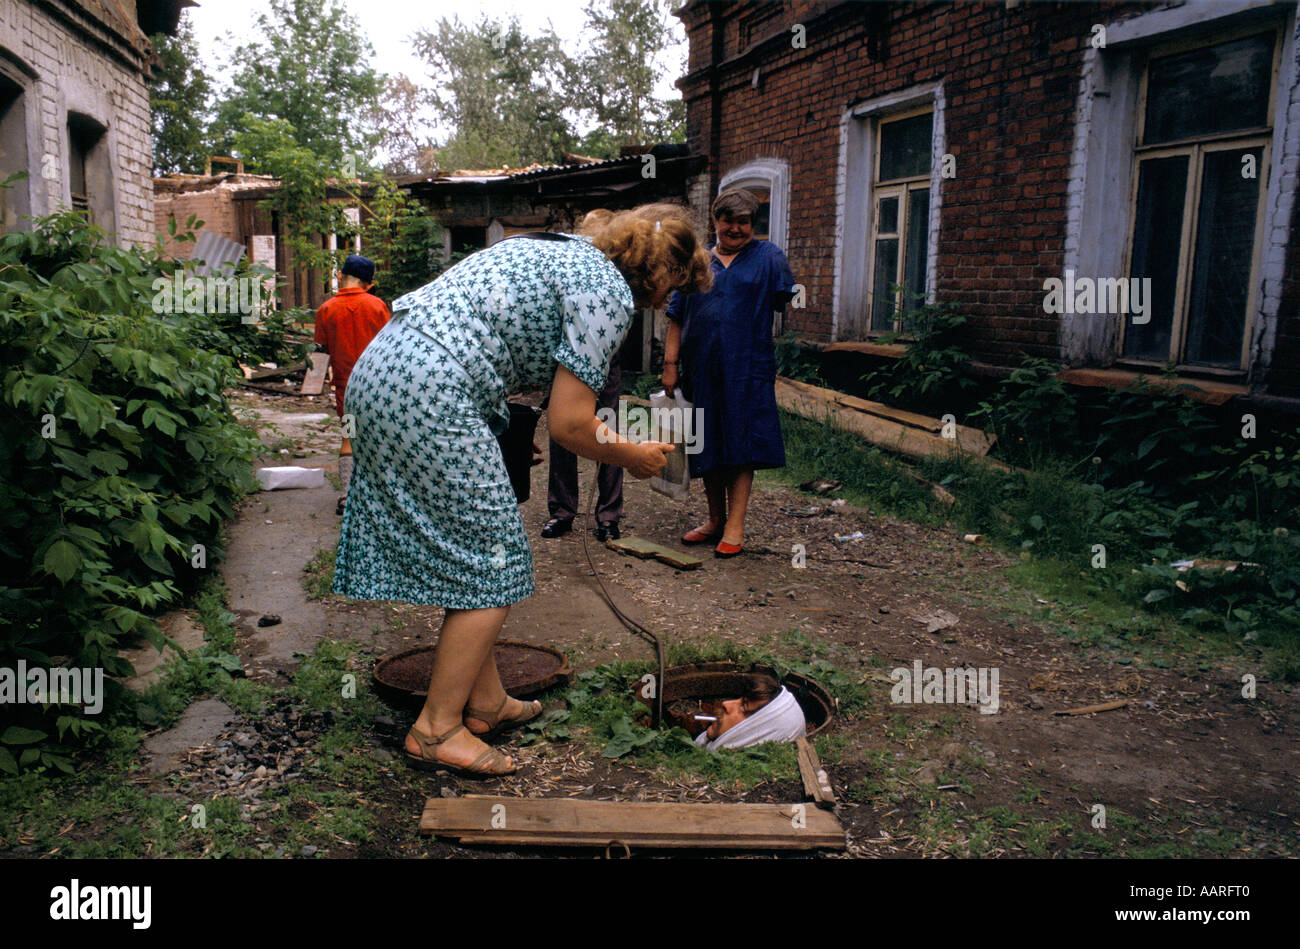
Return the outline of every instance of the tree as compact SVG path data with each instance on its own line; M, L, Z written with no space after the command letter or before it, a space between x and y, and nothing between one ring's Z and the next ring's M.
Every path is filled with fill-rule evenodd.
M179 172L202 173L209 151L207 136L211 106L211 81L203 71L192 24L183 16L175 37L157 33L151 41L160 61L150 88L153 136L154 174L160 176Z
M675 43L671 15L672 0L590 0L584 10L587 20L586 29L592 36L589 52L571 62L567 85L576 109L594 118L596 127L582 140L585 153L613 157L621 145L648 146L659 142L684 141L685 109L680 97L664 100L654 97L654 88L666 70L680 71L681 62L669 64L667 54Z
M421 119L421 111L429 102L429 94L404 74L387 79L384 95L373 121L380 134L379 145L386 155L385 172L390 175L414 173L433 174L438 168L436 143L432 131Z
M534 162L559 163L565 150L573 150L574 136L565 115L564 79L571 65L552 29L535 38L522 33L517 19L495 21L483 16L473 26L461 23L460 18L441 19L433 31L421 30L411 39L415 51L427 64L436 83L429 100L440 120L454 130L438 156L442 169L520 167Z
M367 117L376 114L384 78L368 64L374 52L356 20L347 14L339 0L268 0L267 9L258 14L256 25L260 39L239 47L232 56L236 69L232 86L217 106L216 137L222 146L235 152L238 133L249 128L249 118L285 121L292 127L296 143L335 167L356 169L366 164L378 135L368 127ZM252 167L259 167L260 156L251 153L239 155Z

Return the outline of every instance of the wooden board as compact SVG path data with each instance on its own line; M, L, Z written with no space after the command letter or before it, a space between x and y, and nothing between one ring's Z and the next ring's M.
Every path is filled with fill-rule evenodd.
M806 737L802 736L796 739L797 754L801 777L805 790L805 794L815 801L819 807L833 808L837 802L827 774L820 762L815 750Z
M519 845L602 846L616 840L631 846L686 848L756 849L845 849L844 830L833 814L802 804L690 804L647 802L612 802L558 798L539 799L469 795L459 798L428 798L419 826L419 834L450 837L463 842Z
M656 559L678 569L690 570L699 568L704 562L701 558L679 551L641 537L626 537L619 539L606 541L606 546L620 553L627 554L643 559Z
M1221 405L1233 397L1247 395L1249 391L1247 386L1239 384L1206 379L1179 377L1167 379L1159 375L1119 369L1080 368L1061 371L1056 375L1059 379L1073 385L1093 387L1124 389L1136 384L1140 378L1153 387L1178 391L1196 401L1212 405Z
M329 365L330 357L325 353L309 353L310 368L305 377L300 391L301 395L317 395L322 393L325 383L326 371Z
M843 341L833 343L824 347L823 352L852 352L896 358L905 355L907 348L905 344L887 344L862 341Z
M940 437L944 426L942 420L896 408L877 402L778 376L778 397L782 384L819 402L863 413L890 421ZM953 425L955 439L943 439L947 442L956 441L958 448L969 454L987 455L996 438L978 429L961 425Z
M917 458L944 457L954 454L965 454L1000 470L1011 471L1011 466L985 456L993 441L981 432L978 437L968 434L978 431L960 426L957 439L945 439L925 428L916 427L842 404L839 399L848 398L834 391L779 377L776 381L776 399L781 407L804 417L826 423L861 436L872 443L904 455ZM967 435L961 435L960 428L965 428Z

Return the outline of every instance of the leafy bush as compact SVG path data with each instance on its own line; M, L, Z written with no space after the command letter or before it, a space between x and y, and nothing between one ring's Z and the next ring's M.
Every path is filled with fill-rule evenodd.
M921 306L904 314L903 331L884 334L879 341L885 343L897 342L908 336L906 352L888 365L862 377L862 382L867 385L869 398L922 411L950 411L950 406L964 403L963 394L977 383L964 371L971 358L961 345L959 331L967 320L952 303Z
M0 237L0 370L4 379L4 411L0 416L0 662L102 668L108 676L130 674L130 666L115 655L120 640L136 634L161 647L163 640L153 616L175 603L222 554L218 531L242 492L252 488L253 433L235 422L222 391L239 375L234 361L207 348L218 337L204 314L161 315L151 309L155 279L172 277L180 265L164 260L158 251L122 250L106 242L104 234L73 212L36 219L33 230ZM54 730L82 735L97 728L91 720L31 705L5 706L5 724L29 728L20 735L30 745ZM15 762L0 734L0 770L15 770Z
M797 336L788 332L777 339L774 346L776 370L777 374L797 381L819 385L823 385L820 360L816 351L799 343Z

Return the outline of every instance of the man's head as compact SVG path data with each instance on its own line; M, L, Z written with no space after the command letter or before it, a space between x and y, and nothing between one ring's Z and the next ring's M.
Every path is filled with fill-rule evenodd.
M338 278L340 288L355 287L366 289L373 284L375 264L369 259L356 253L348 256L339 272Z
M774 699L783 690L781 685L774 677L761 673L752 673L744 677L741 698L721 701L711 712L719 719L712 723L706 732L710 741L714 740L749 716L758 712Z

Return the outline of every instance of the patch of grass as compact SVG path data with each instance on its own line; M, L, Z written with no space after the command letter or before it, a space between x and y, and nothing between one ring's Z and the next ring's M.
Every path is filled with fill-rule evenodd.
M622 660L579 673L570 687L552 693L564 701L566 709L554 710L525 728L525 742L573 740L589 750L642 767L663 780L702 779L717 787L740 791L776 780L798 781L797 755L793 743L769 743L749 748L708 751L696 745L681 728L655 730L648 726L647 707L633 695L645 674L657 671L653 662ZM834 667L821 668L799 660L792 661L763 648L723 644L712 650L707 643L690 643L670 646L668 664L723 660L769 664L781 671L805 667L824 673L819 678L826 683L826 672ZM838 762L851 743L846 736L822 736L815 741L819 756L828 764Z
M327 599L335 596L332 591L337 553L336 549L318 549L303 569L305 575L302 582L309 600L318 600Z

